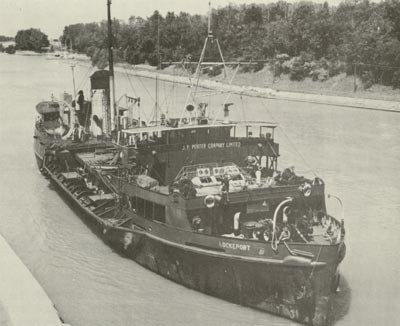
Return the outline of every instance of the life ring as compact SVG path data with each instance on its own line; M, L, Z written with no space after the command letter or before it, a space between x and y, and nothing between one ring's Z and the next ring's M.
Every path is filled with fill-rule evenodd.
M204 205L208 208L213 208L215 206L215 202L216 202L215 196L211 195L207 195L204 199Z
M182 120L181 118L181 122L184 124L188 124L188 119L187 118L183 118Z
M256 163L256 158L252 156L247 156L246 160L245 158L245 163L247 163L249 165L255 165Z
M309 197L310 196L312 192L312 188L310 184L308 183L306 183L300 187L300 189L305 197Z
M201 232L203 231L202 224L202 219L198 216L197 216L192 219L192 229L197 232Z
M312 185L323 185L324 183L322 179L317 177L312 181Z
M252 239L257 240L259 240L261 235L261 231L257 229L256 229L252 231Z
M127 250L129 246L133 243L133 234L129 232L126 232L123 239L122 240L124 249Z
M263 236L263 237L266 242L270 242L272 238L272 232L271 234L270 230L266 229L265 231L264 229Z

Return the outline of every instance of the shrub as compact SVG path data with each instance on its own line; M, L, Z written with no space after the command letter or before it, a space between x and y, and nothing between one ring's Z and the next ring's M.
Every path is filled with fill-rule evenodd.
M217 76L221 74L223 69L223 66L213 66L209 67L208 71L208 75L209 77L213 77Z
M261 71L264 67L265 66L264 62L260 61L259 61L254 65L253 66L253 71L256 72Z
M393 74L392 81L392 85L393 89L395 89L400 88L400 70L396 70Z
M368 89L373 86L373 85L375 82L373 73L370 71L366 71L361 74L361 80L363 84L364 89Z
M86 51L86 55L92 58L97 49L95 46L91 46L87 48Z
M283 68L281 63L278 61L274 61L270 66L270 71L272 71L274 77L280 77L280 76L283 72Z
M242 73L248 73L252 71L252 65L248 64L244 64L240 66L239 71Z
M108 63L108 51L104 49L96 49L91 59L92 63L93 66L97 66L100 69L104 69L107 67Z
M328 68L328 73L330 77L332 77L346 71L346 65L338 61L333 61L335 62L330 62Z
M288 54L282 53L283 54L278 54L275 56L276 60L280 62L281 63L285 62L286 61L290 60L290 56Z
M323 68L316 68L318 69L313 69L310 73L310 75L313 81L325 81L328 79L329 75L327 70Z
M16 51L15 46L11 45L9 45L9 46L5 48L5 52L8 54L15 54Z
M305 80L304 79L307 74L305 68L304 70L304 65L297 61L292 66L290 72L290 80L297 81Z

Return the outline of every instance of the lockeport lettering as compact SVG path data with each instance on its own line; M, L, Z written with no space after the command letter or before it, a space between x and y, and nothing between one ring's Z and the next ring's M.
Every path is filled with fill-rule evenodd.
M232 243L220 241L219 243L219 247L226 249L240 250L245 251L250 251L250 245L240 244L236 243Z

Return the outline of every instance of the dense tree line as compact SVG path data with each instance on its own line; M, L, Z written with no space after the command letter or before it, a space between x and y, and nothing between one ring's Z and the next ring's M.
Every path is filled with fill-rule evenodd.
M268 4L254 5L231 5L212 11L212 29L220 41L226 60L250 60L261 62L252 69L261 69L266 61L276 75L284 73L290 74L291 79L298 80L308 77L319 80L323 80L340 72L355 73L363 80L366 86L378 83L400 87L400 0L388 0L378 3L373 3L368 1L348 0L335 7L329 6L327 2L320 4L309 2L301 2L293 4L283 1ZM156 12L146 19L132 16L127 23L116 19L113 23L115 56L118 60L133 64L146 63L156 65L160 57L162 61L178 61L189 57L194 61L198 59L207 30L207 17L196 15L168 13L164 17ZM65 26L61 40L69 47L79 52L88 54L94 63L104 67L107 59L107 29L106 22ZM207 59L214 59L218 53L214 46L206 55Z
M14 39L15 38L7 36L1 35L0 36L0 42L2 42L13 41Z
M16 50L26 50L38 52L42 52L44 48L49 46L48 36L42 32L38 29L30 28L30 29L18 31L15 37L15 41L16 45L15 46Z

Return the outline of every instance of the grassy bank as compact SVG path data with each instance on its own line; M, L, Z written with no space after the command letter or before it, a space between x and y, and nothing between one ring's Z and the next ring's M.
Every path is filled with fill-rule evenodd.
M301 81L291 81L288 75L283 74L279 77L274 77L273 73L270 68L266 66L262 70L255 72L244 72L239 69L234 78L232 84L238 86L258 87L283 92L292 92L309 94L335 96L377 100L400 101L400 89L394 89L390 86L385 86L377 84L372 85L372 87L365 89L361 80L352 76L348 76L344 73L331 77L324 81L314 81L310 78L306 78ZM138 65L132 65L125 63L120 63L115 66L134 73L140 71L155 73L156 67L144 64ZM179 66L170 66L160 70L157 73L174 76L188 77L188 72ZM222 72L214 77L209 74L203 74L201 78L222 83L229 84L229 77L234 75L234 69L228 67L227 72L228 78L225 78ZM81 62L90 63L90 58L81 54L74 54L74 59Z
M233 80L232 84L240 86L248 86L266 88L279 91L324 95L383 100L394 101L400 100L400 90L391 87L376 84L369 88L365 89L360 79L356 79L352 76L348 76L344 73L334 76L325 81L314 81L310 78L306 78L302 81L294 81L290 80L289 75L282 75L279 77L274 77L272 71L266 67L258 72L238 72ZM171 66L160 71L171 75L187 76L187 72L180 68ZM222 73L216 76L203 75L204 78L224 83L229 83L229 79L224 78L224 74ZM233 69L228 68L228 76L235 74Z
M354 92L354 77L340 74L325 81L312 81L309 77L302 81L291 81L287 75L283 75L278 78L274 78L272 73L269 69L265 68L257 72L238 72L231 85L229 85L229 78L225 78L223 73L213 76L204 73L200 80L199 86L252 96L285 100L324 104L339 106L386 111L400 112L399 90L394 90L390 87L376 85L367 90L363 89L361 81L355 80L358 86L356 92ZM115 70L120 72L148 78L155 78L157 74L159 78L168 81L185 84L189 84L195 81L188 78L188 72L181 67L171 66L158 71L155 67L147 65L132 65L125 63L120 63L115 65ZM80 57L74 59L87 67L91 65L89 57ZM228 69L227 73L228 77L234 74L233 69Z

